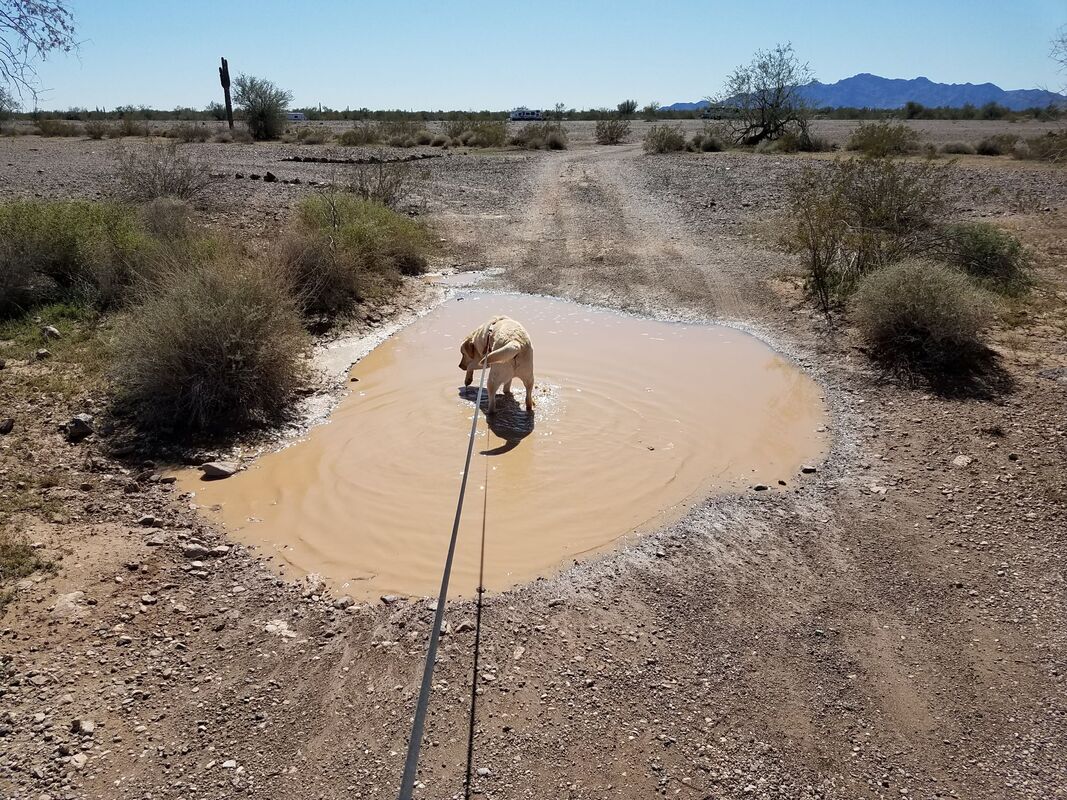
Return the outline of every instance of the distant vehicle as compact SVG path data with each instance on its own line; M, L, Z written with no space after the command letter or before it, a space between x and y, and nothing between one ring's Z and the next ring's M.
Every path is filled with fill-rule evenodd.
M510 112L509 117L509 121L543 121L542 111L529 109L525 107L519 107Z
M286 116L289 121L306 121L306 114L302 112L287 112Z

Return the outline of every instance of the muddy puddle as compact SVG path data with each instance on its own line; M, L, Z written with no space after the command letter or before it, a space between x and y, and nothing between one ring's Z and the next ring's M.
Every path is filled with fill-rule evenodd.
M326 423L292 446L260 458L230 480L206 482L190 472L179 478L205 512L222 520L233 537L260 547L291 574L320 573L340 592L367 599L386 594L436 596L456 502L476 389L463 390L457 345L469 331L494 314L506 314L524 323L534 340L537 408L531 418L523 408L524 391L517 381L514 400L502 401L488 429L481 418L453 575L451 595L471 597L476 589L483 502L486 508L486 588L497 591L551 573L634 532L679 518L689 504L710 493L746 491L754 484L794 483L801 463L818 460L824 450L825 411L819 386L756 338L729 327L656 322L540 297L470 292L441 305L377 347L351 369L351 390Z

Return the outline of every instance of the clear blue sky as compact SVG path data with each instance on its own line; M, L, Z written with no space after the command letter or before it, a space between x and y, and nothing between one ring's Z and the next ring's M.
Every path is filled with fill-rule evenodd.
M232 74L246 72L266 77L294 92L296 107L321 103L335 108L470 109L550 106L559 100L576 108L612 105L629 96L641 102L696 100L720 90L724 75L758 49L788 40L824 83L862 72L909 78L922 75L941 82L993 82L1004 88L1062 87L1067 79L1057 74L1048 54L1050 37L1067 19L1067 0L956 0L848 0L764 0L760 2L557 0L474 2L459 0L348 2L340 0L69 0L83 44L76 55L53 57L39 68L43 85L51 90L41 99L41 108L106 107L129 103L167 109L183 104L199 108L220 95L216 69L220 55L228 56Z

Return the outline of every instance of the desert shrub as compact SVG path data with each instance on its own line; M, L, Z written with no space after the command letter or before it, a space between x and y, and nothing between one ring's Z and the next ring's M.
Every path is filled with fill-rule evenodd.
M118 398L144 428L161 435L230 429L279 418L303 379L304 331L285 277L274 268L245 263L231 257L227 260L172 261L159 268L117 330L114 382Z
M86 301L104 309L120 302L126 293L150 243L134 211L124 206L102 202L68 201L7 201L0 204L0 316L7 317L41 303L63 300Z
M506 122L501 121L480 121L469 126L465 134L470 134L463 143L475 147L503 147L507 139Z
M40 135L44 137L74 137L83 135L84 131L81 126L61 120L49 119L39 119L36 124L37 130Z
M566 149L568 145L568 139L565 131L558 122L545 122L535 123L531 122L525 124L514 132L508 140L509 144L527 149L542 149L559 150Z
M975 147L970 144L965 142L949 142L941 146L941 152L947 154L970 155L975 155Z
M145 232L157 240L168 242L174 242L190 238L193 233L193 213L191 207L183 200L173 197L161 197L142 204L138 209L138 214Z
M1011 153L1015 144L1019 137L1012 134L998 134L985 138L976 145L975 150L978 155L987 156L998 156Z
M631 133L631 124L629 120L616 118L600 119L595 123L595 139L598 144L607 145L613 145L623 143Z
M353 194L362 199L378 203L395 210L409 195L422 175L408 163L400 162L389 163L381 160L376 164L357 165L354 169L352 181L349 188Z
M292 139L298 143L311 145L318 144L322 144L328 141L331 137L329 130L324 126L321 125L317 126L306 126L298 128Z
M837 300L851 292L857 280L870 271L904 258L930 252L940 240L939 221L945 207L945 186L948 166L866 158L835 161L824 168L806 167L786 184L786 198L790 224L783 237L786 247L804 256L808 290L825 312Z
M83 127L86 134L90 139L96 140L100 140L109 134L111 128L110 124L103 120L95 119L90 119L85 122Z
M1006 294L1020 294L1030 286L1031 255L1015 236L988 223L977 222L953 225L946 228L947 240L945 260L961 269L985 287Z
M255 140L271 140L279 138L284 129L286 107L292 100L292 94L278 87L269 80L243 74L238 76L234 82L234 103L243 110L248 131Z
M982 338L992 319L992 307L986 296L972 285L966 275L940 263L915 259L893 264L865 276L858 287L854 301L853 320L875 358L902 370L928 373L955 374L971 372L986 363L989 351Z
M213 142L226 144L231 143L250 144L254 141L251 135L246 129L240 128L222 130L213 137Z
M219 178L211 173L205 164L188 154L174 142L121 151L116 158L116 173L119 183L119 193L124 199L137 202L144 202L163 197L170 197L193 201L201 199L210 187L219 182Z
M651 126L643 140L643 148L646 153L664 153L685 150L686 142L684 134L678 125L660 124Z
M784 153L813 152L825 152L833 150L834 146L827 140L820 137L812 136L807 129L801 130L789 130L772 140L763 140L754 150L759 153Z
M123 115L108 133L111 138L121 138L139 136L143 136L147 137L150 133L147 121L130 115Z
M430 145L436 147L440 147L445 145L449 143L449 137L443 134L436 134L431 140Z
M188 122L183 122L166 130L165 135L169 138L174 138L183 143L204 142L208 141L211 137L211 132L206 126Z
M861 122L851 135L847 144L847 149L861 152L868 157L879 158L916 152L919 148L919 132L903 123L896 123L883 120L871 122Z
M429 131L424 130L420 130L415 138L418 145L425 146L431 145L434 137Z
M373 123L366 122L366 123L357 122L348 130L342 132L338 138L341 145L346 146L365 146L379 143L382 139L382 133L378 126Z
M1040 160L1055 163L1062 163L1067 162L1067 130L1057 132L1049 132L1044 135L1017 142L1013 147L1012 154L1015 158Z
M383 137L388 139L396 137L402 141L414 138L420 130L419 123L413 120L401 118L399 119L385 120L379 123L379 128Z

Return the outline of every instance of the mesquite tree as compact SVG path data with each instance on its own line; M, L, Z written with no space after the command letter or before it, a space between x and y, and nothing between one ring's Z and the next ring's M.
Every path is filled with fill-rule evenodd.
M292 93L278 87L269 80L242 74L234 82L234 100L244 112L249 132L255 140L266 140L279 138L284 128L286 107L293 99Z
M735 116L727 120L726 125L739 144L754 145L779 138L787 133L807 137L810 110L802 95L802 87L813 79L808 65L799 61L790 44L777 44L772 50L758 50L750 64L737 67L728 77L719 102L734 112Z
M24 91L36 98L39 86L34 63L54 51L69 52L77 47L73 16L66 6L65 0L0 0L0 84L10 85L21 98Z

